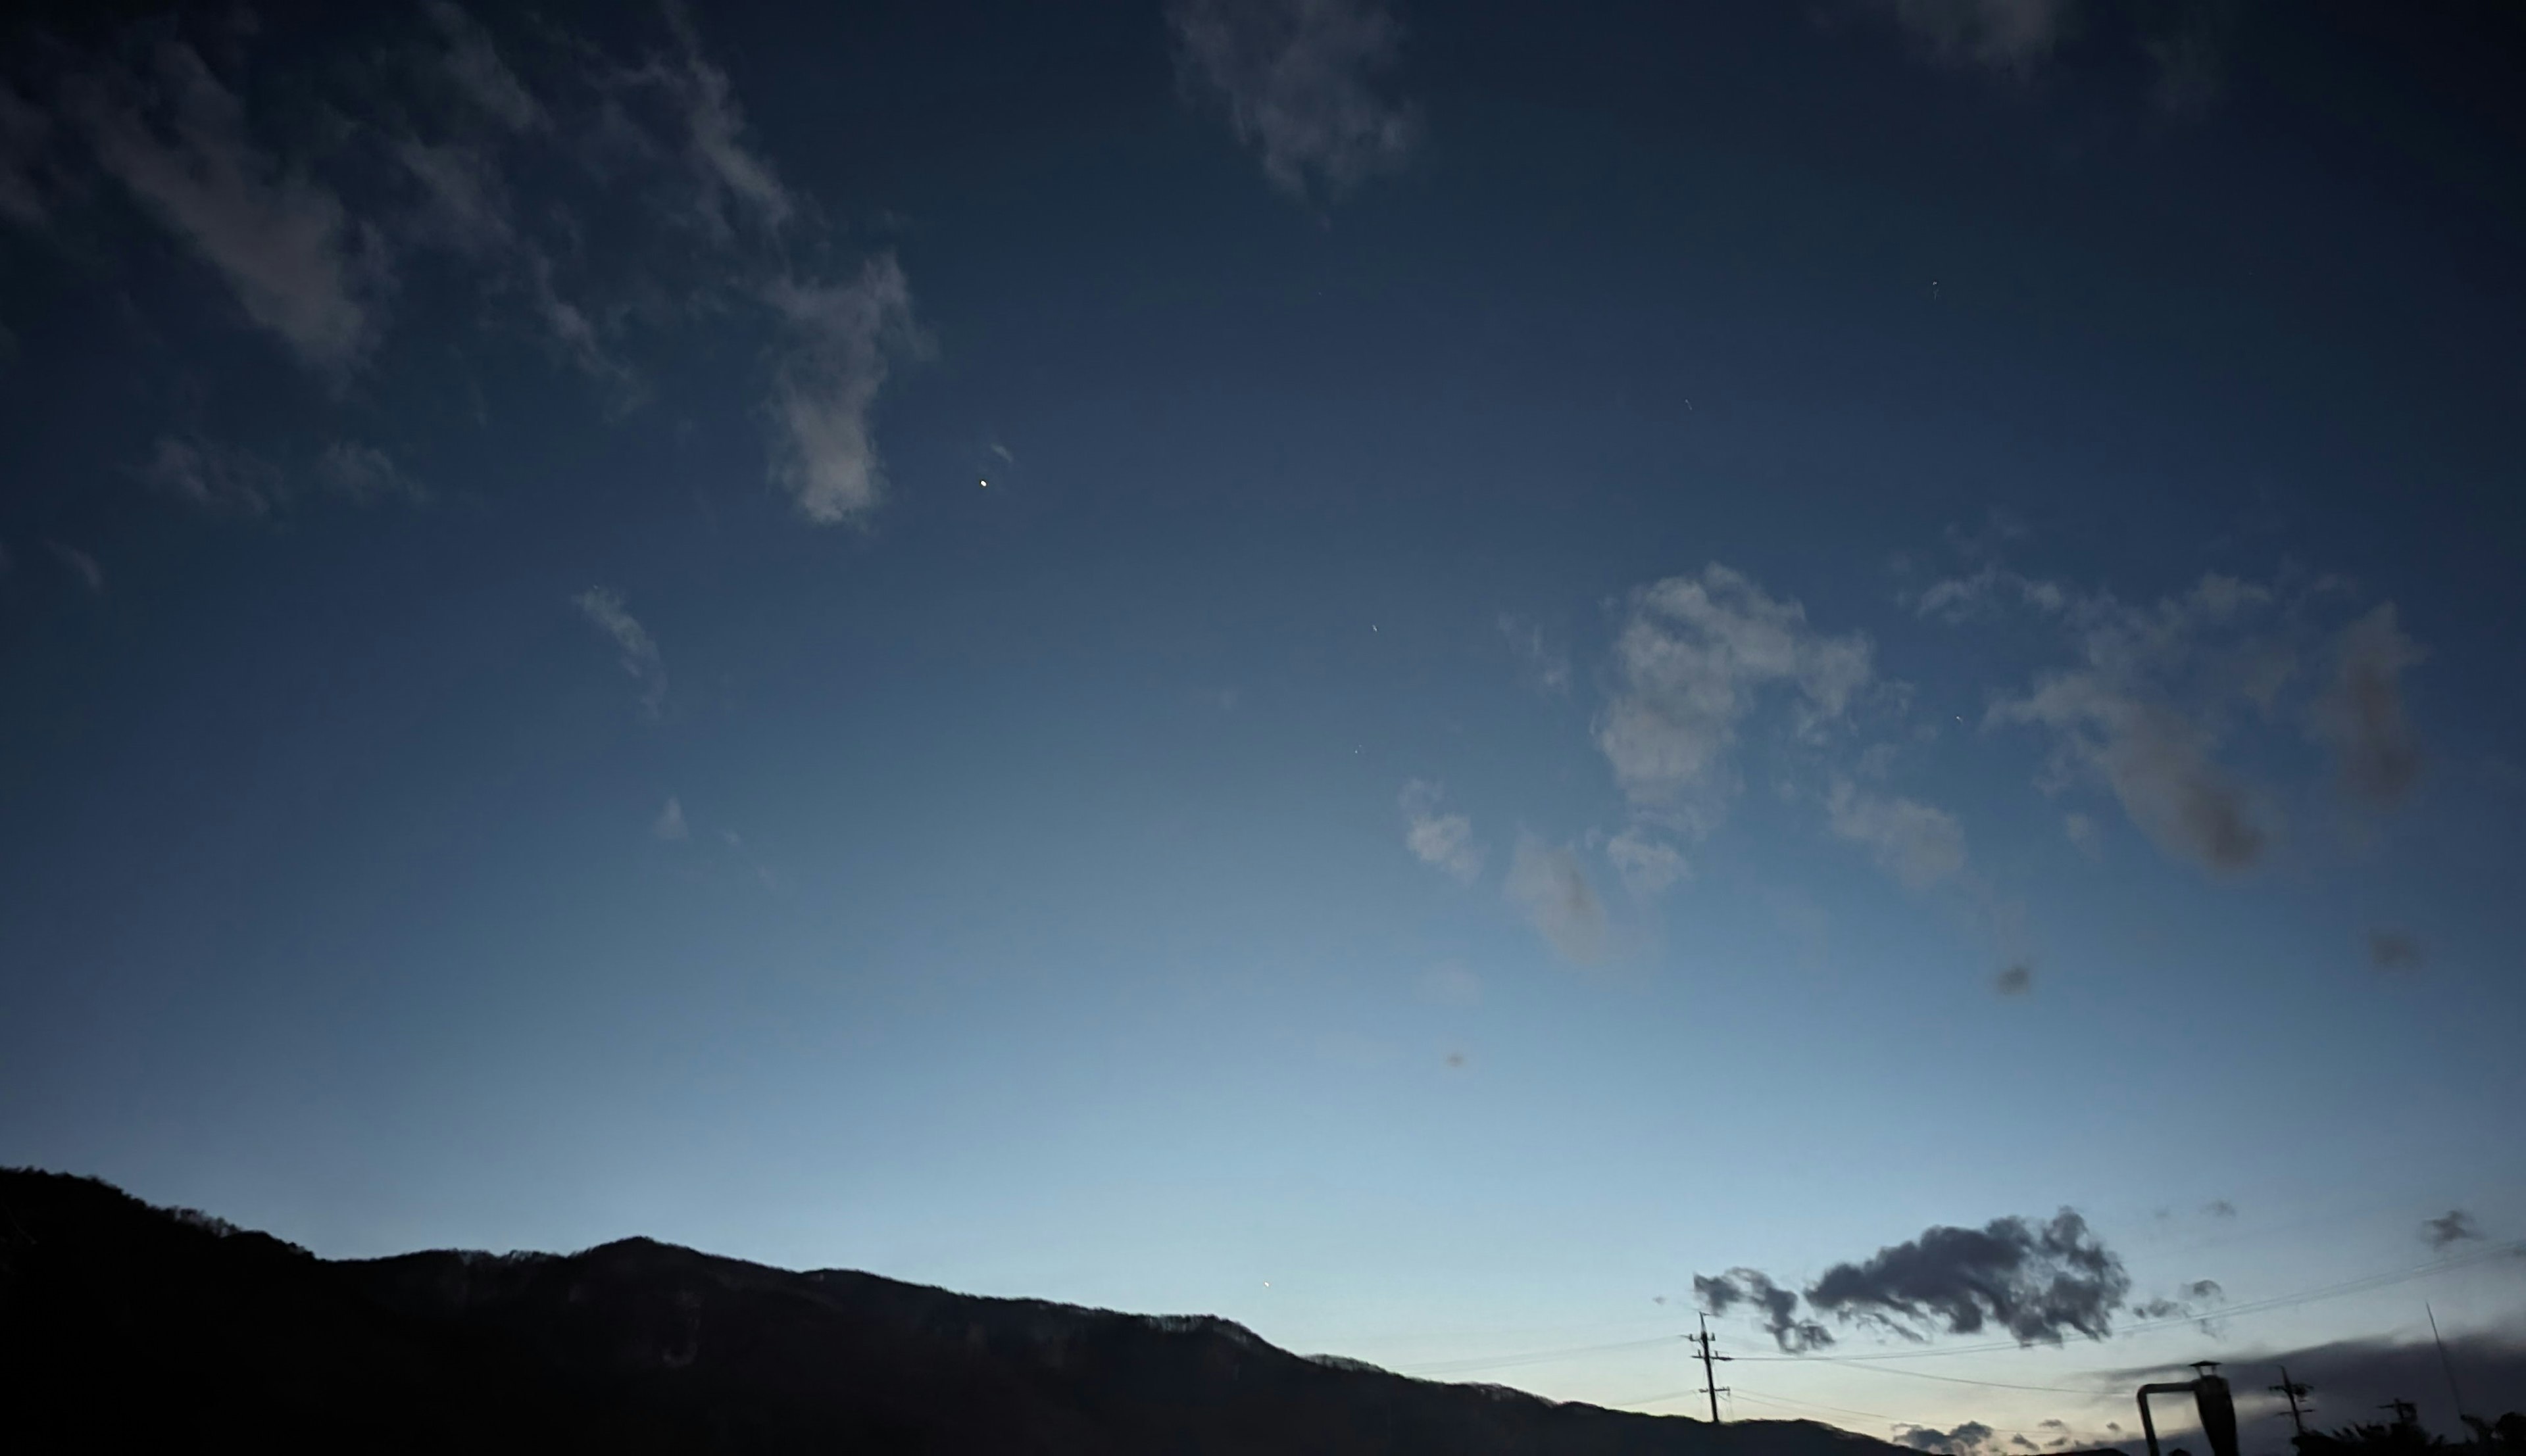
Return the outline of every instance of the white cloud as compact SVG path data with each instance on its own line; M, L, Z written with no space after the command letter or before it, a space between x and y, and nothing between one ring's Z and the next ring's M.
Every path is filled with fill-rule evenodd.
M402 500L416 505L429 501L428 489L402 473L390 457L380 449L346 440L330 443L318 462L317 474L328 487L361 504L374 504L389 500Z
M1636 812L1697 836L1715 828L1738 784L1727 757L1759 691L1778 683L1795 687L1797 730L1812 739L1843 714L1871 678L1871 647L1864 634L1827 635L1811 629L1797 601L1772 599L1743 577L1715 563L1696 577L1669 577L1634 593L1614 650L1619 686L1596 727L1597 742Z
M1406 823L1406 844L1418 859L1469 884L1480 876L1486 849L1474 839L1471 822L1467 815L1440 812L1442 795L1439 784L1413 779L1403 789L1399 799Z
M2101 855L2101 834L2092 818L2085 813L2072 812L2064 816L2063 827L2066 837L2084 854L2094 860Z
M729 231L726 205L731 199L750 210L766 229L779 229L794 213L793 201L769 163L748 149L739 138L745 126L727 74L703 57L697 34L682 5L670 4L666 14L682 47L681 70L651 73L670 87L682 107L687 131L687 159L702 186L702 213L716 231Z
M283 503L287 493L278 470L249 452L200 439L160 438L144 474L150 482L201 509L256 516L268 515Z
M1653 837L1636 826L1627 828L1605 844L1606 856L1627 887L1640 896L1655 896L1691 876L1691 868L1683 855L1675 847Z
M2344 790L2362 805L2381 810L2398 807L2419 778L2423 756L2402 705L2400 674L2425 660L2428 654L2400 629L2395 605L2385 602L2345 629L2336 647L2336 675L2327 692L2313 705L2312 731L2336 753L2338 781Z
M1959 872L1965 861L1964 835L1953 815L1915 800L1857 789L1846 779L1836 778L1827 797L1829 829L1838 837L1866 847L1876 862L1909 889L1923 890Z
M2021 74L2047 57L2066 34L2075 9L2074 0L1877 0L1904 27L1928 45L1943 60L1978 65Z
M1917 615L1956 624L1998 611L2001 596L2013 596L2024 604L2047 612L2059 612L2069 603L2068 593L2056 582L2030 578L1989 564L1970 576L1946 578L1933 583L1911 601Z
M361 294L379 283L383 267L374 247L360 248L340 199L314 179L284 169L247 140L241 107L189 47L171 42L158 49L157 70L173 136L164 140L129 94L133 83L82 86L76 107L104 169L124 183L164 225L197 250L224 276L250 319L278 335L307 363L334 373L352 368L372 340L374 320Z
M680 841L688 837L688 828L679 799L671 794L653 824L651 831L654 837L666 841Z
M571 599L581 614L615 642L623 670L641 684L641 699L646 716L657 717L667 693L667 677L661 654L645 628L628 613L619 594L605 587L592 587Z
M1168 9L1181 70L1187 79L1207 86L1224 103L1230 125L1239 140L1258 149L1267 177L1292 196L1305 197L1312 177L1336 193L1372 175L1399 167L1414 143L1418 124L1408 108L1381 97L1370 82L1391 61L1401 30L1380 0L1173 0Z
M882 464L872 434L870 413L894 357L926 348L903 273L889 253L870 261L857 280L843 285L801 285L783 277L770 290L769 301L787 326L791 343L776 379L772 405L779 430L773 474L812 523L827 525L861 521L882 501L884 486Z
M1609 939L1607 918L1601 901L1588 879L1578 854L1570 845L1549 845L1532 835L1521 832L1504 884L1505 896L1523 912L1558 955L1575 964L1592 964L1605 959Z

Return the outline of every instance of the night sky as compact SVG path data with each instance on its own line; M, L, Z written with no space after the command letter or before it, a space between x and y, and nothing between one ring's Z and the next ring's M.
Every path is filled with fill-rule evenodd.
M22 14L0 43L0 1162L88 1173L344 1257L437 1246L571 1249L636 1232L744 1258L1148 1312L1215 1312L1289 1348L1662 1412L1703 1410L1680 1335L1712 1311L1739 1418L1802 1415L1961 1455L2119 1438L2141 1372L2328 1345L2428 1338L2424 1303L2470 1360L2526 1323L2525 677L2526 25L2516 7L1927 0L1490 7L1408 0L469 9L433 4ZM2442 1386L2398 1392L2453 1434Z

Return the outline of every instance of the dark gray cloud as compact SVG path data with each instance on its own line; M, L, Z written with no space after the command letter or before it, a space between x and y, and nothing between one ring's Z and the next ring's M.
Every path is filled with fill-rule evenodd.
M2335 681L2314 707L2313 731L2336 752L2338 781L2346 794L2367 807L2384 811L2398 807L2408 795L2423 770L2421 749L2404 710L2400 675L2426 659L2426 652L2399 628L2395 604L2385 602L2345 629L2337 645Z
M1793 1353L1829 1346L1834 1339L1815 1317L1829 1315L1845 1324L1862 1323L1916 1341L1938 1332L1973 1335L1996 1324L2024 1344L2061 1343L2069 1332L2102 1340L2116 1312L2194 1316L2190 1303L2162 1298L2137 1307L2130 1302L2131 1282L2119 1257L2098 1239L2075 1211L2064 1208L2047 1222L2006 1216L1978 1229L1938 1226L1903 1243L1884 1247L1867 1260L1835 1265L1797 1296L1758 1271L1739 1267L1720 1277L1695 1277L1695 1292L1713 1313L1724 1313L1742 1303L1759 1311L1780 1347ZM2215 1281L2199 1280L2182 1289L2187 1301L2215 1301L2221 1294ZM1810 1316L1802 1320L1795 1311L1802 1297Z
M1894 1437L1897 1443L1919 1451L1938 1453L1942 1456L1974 1456L1992 1445L1996 1433L1992 1428L1981 1422L1967 1421L1949 1430L1922 1427L1908 1427Z
M2233 1219L2238 1216L2238 1209L2227 1199L2215 1199L2203 1205L2202 1212L2214 1218Z
M1720 1277L1695 1276L1693 1283L1697 1300L1713 1314L1724 1314L1742 1302L1761 1312L1766 1327L1784 1351L1804 1352L1827 1347L1835 1342L1831 1332L1815 1322L1796 1318L1797 1295L1794 1291L1778 1286L1766 1274L1750 1269L1737 1268Z
M2435 1250L2443 1250L2460 1242L2481 1240L2483 1236L2471 1216L2463 1210L2452 1209L2446 1215L2425 1221L2422 1227L2421 1237Z
M2366 941L2371 966L2380 971L2415 970L2425 958L2419 941L2407 931L2391 928L2380 928L2369 930Z
M1973 1335L1996 1324L2023 1343L2060 1343L2068 1332L2099 1340L2110 1332L2112 1316L2126 1301L2132 1283L2119 1259L2097 1238L2077 1213L2066 1208L2041 1225L2018 1217L1997 1218L1980 1230L1936 1226L1914 1239L1883 1248L1868 1260L1834 1266L1805 1292L1810 1307L1845 1320L1862 1320L1916 1338L1931 1330Z
M1996 979L1996 988L2000 995L2007 996L2023 995L2031 991L2033 977L2032 967L2018 963L2002 970Z

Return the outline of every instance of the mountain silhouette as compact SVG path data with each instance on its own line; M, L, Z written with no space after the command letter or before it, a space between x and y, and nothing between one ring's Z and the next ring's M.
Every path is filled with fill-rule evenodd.
M188 1448L210 1443L264 1450L418 1451L1184 1453L1569 1453L1573 1456L1887 1456L1903 1449L1810 1422L1708 1423L1554 1402L1499 1387L1424 1382L1353 1362L1292 1355L1219 1318L1130 1315L1031 1300L975 1297L843 1270L792 1273L634 1237L565 1256L438 1251L340 1262L191 1211L156 1209L97 1180L32 1171L0 1171L0 1360L18 1393L0 1406L0 1447L23 1451Z

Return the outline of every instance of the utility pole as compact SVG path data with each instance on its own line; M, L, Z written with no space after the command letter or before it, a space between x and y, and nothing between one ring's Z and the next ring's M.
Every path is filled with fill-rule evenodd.
M1713 1337L1707 1329L1707 1316L1703 1313L1700 1317L1701 1327L1699 1334L1686 1336L1687 1341L1698 1345L1698 1359L1704 1364L1706 1384L1704 1390L1708 1394L1711 1420L1714 1425L1721 1423L1717 1396L1728 1388L1716 1386L1713 1361L1725 1362L1734 1358L1714 1355L1712 1345Z
M2292 1381L2285 1366L2279 1367L2283 1379L2280 1384L2269 1387L2273 1391L2284 1394L2287 1399L2296 1434L2302 1438L2305 1433L2299 1397L2310 1394L2309 1386Z
M2433 1333L2433 1337L2460 1423L2466 1420L2464 1406L2451 1364L2435 1320L2434 1310L2425 1302L2425 1308Z

